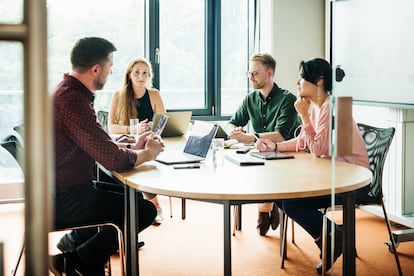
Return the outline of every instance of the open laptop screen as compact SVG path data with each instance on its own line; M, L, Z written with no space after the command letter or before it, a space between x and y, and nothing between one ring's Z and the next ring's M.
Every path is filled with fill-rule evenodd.
M218 128L218 124L209 122L199 121L195 120L184 149L184 152L187 153L199 156L203 156L203 157L207 156L208 151L210 147L212 140L215 136Z

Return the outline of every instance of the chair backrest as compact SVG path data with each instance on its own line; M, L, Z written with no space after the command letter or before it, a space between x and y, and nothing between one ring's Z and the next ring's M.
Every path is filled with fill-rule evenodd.
M102 125L106 132L107 131L108 133L108 113L107 111L103 111L101 110L97 112L97 116L99 121Z
M22 152L23 148L20 142L17 137L13 135L10 135L1 141L1 146L7 150L14 158L17 161L21 168L23 168L22 159L21 161Z
M382 182L383 169L386 157L395 132L395 127L381 128L375 127L360 123L358 123L359 130L365 142L368 154L370 164L370 168L373 174L372 181L370 185L370 190L369 194L370 198L370 203L380 203L383 197Z

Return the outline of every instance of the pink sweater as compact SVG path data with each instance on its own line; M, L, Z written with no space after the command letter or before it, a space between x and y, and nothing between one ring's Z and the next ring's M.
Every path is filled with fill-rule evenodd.
M329 145L330 114L331 104L330 99L327 98L320 109L313 105L311 109L310 121L307 125L303 126L300 133L297 137L281 143L286 147L286 151L298 151L308 149L316 156L324 158L330 158ZM352 155L346 156L338 156L337 159L354 164L360 165L369 168L369 162L365 143L359 131L357 124L353 120L353 133L352 137L353 141L352 151Z

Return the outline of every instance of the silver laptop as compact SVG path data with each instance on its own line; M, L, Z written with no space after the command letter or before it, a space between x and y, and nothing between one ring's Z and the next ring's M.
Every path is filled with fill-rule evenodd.
M192 128L183 150L169 150L167 149L159 155L156 159L156 161L166 164L174 164L197 163L203 161L206 157L208 153L213 137L214 138L218 128L218 124L209 122L201 121L194 121L194 124Z
M162 115L163 114L164 114L169 117L169 119L164 129L161 134L161 137L170 137L181 136L185 134L186 134L192 114L192 111L176 111L178 112L173 112L155 113L153 119L153 129L157 124Z
M228 135L225 129L220 125L219 124L218 130L216 134L216 138L224 138L226 140L228 139Z

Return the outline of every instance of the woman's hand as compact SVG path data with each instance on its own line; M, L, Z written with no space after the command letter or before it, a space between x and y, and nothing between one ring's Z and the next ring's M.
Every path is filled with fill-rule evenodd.
M144 119L146 120L140 121L140 134L143 133L144 133L151 130L152 128L152 121L149 121L148 119Z
M294 106L298 113L302 116L306 114L307 115L309 111L309 109L311 102L309 97L300 97L295 101Z
M275 151L276 147L276 143L268 139L262 138L258 140L256 144L256 148L260 151Z
M310 98L308 97L300 97L295 101L294 106L300 116L302 120L303 125L305 125L310 122L309 115L309 110L311 102Z

